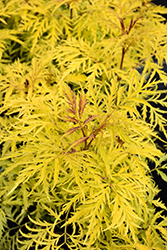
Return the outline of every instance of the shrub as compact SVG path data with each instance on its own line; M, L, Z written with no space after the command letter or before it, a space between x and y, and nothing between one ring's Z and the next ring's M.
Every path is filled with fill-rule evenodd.
M1 2L1 38L0 42L1 60L1 79L0 83L1 95L1 164L0 187L1 203L0 216L1 220L0 233L1 240L0 247L4 249L137 249L165 249L167 245L167 219L163 214L166 208L162 201L154 198L159 191L152 177L147 160L153 161L159 174L167 181L166 175L160 169L166 167L160 165L164 157L162 150L157 147L155 141L159 137L154 129L157 125L166 136L166 121L163 117L165 110L157 109L151 102L166 107L166 97L160 98L164 91L158 89L158 84L167 82L167 77L161 70L162 62L167 59L167 45L166 30L161 13L167 13L165 8L155 6L146 0L135 1L129 0L81 0L36 0L7 0ZM153 79L158 72L160 80ZM161 211L157 212L155 207L160 207ZM143 67L142 75L138 72ZM154 57L158 63L153 62ZM149 117L149 123L145 122Z

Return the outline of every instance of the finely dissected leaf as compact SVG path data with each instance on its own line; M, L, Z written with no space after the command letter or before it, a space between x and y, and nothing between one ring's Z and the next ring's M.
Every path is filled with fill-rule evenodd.
M58 180L60 168L60 163L58 158L55 158L55 162L54 175L54 184L53 182L54 186L53 187L56 185Z
M67 135L69 135L73 133L81 128L80 126L76 127L70 129L63 134L62 138Z
M83 125L84 123L84 125L93 120L98 116L94 115L93 116L89 116L84 122Z
M78 123L78 120L70 116L64 116L61 118L65 121L71 122Z
M153 204L158 207L160 207L165 210L166 210L166 208L165 204L163 204L160 200L160 199L156 200L153 200Z
M70 109L67 109L67 111L74 114L75 116L77 113L77 107L75 93L74 95L73 91L67 86L66 85L65 96L67 99L67 101L66 101L70 107Z
M7 102L10 96L11 96L14 89L15 88L11 86L10 89L9 87L7 92L6 90L5 99L4 101Z
M9 141L5 141L3 146L2 153L2 158L8 150L11 144L11 143L10 139Z
M133 246L137 249L140 250L151 250L150 247L148 247L144 245L137 243Z
M3 233L5 229L6 226L7 228L7 219L6 215L2 209L0 209L0 222L1 220L0 227L0 240L2 237Z
M87 103L86 96L83 91L82 91L80 95L79 106L79 116L81 117L84 111L85 107Z
M164 249L167 245L167 219L164 213L166 206L159 198L155 199L159 191L153 180L152 171L150 171L148 161L154 161L155 170L166 183L165 147L159 149L155 143L160 137L159 130L164 134L162 144L166 139L166 115L167 101L166 90L160 90L162 82L166 85L167 75L161 70L167 57L167 43L166 28L163 17L157 13L167 13L166 9L161 6L157 7L149 1L115 0L56 0L52 1L36 0L9 0L0 2L0 59L0 140L1 144L0 173L0 197L1 201L0 222L0 249L63 249L104 250L128 249L132 250L143 249ZM162 210L157 213L156 208Z

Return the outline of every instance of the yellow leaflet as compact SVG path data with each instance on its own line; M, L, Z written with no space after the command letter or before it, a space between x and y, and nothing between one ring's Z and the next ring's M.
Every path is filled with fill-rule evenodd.
M29 220L35 225L43 227L50 226L52 226L52 223L48 223L46 220L43 222L40 220L39 219L35 220L33 219L28 215ZM34 229L34 233L36 229L31 228L30 231L33 231ZM29 229L28 225L27 226Z
M89 249L87 250L92 249L91 246L97 239L100 235L100 226L98 222L95 227L94 225L92 232L91 230L91 232L90 237L88 241L88 244L87 249ZM86 243L87 239L86 238L84 242ZM87 232L87 236L90 236L88 234Z
M57 218L57 214L56 209L54 212L53 209L47 206L43 203L40 204L44 207L45 211L46 209L49 213L49 214L56 218Z
M83 187L83 182L81 180L81 178L80 178L76 169L74 166L74 165L70 167L74 170L73 171L75 178L76 182L80 189L83 196L84 202L85 200L85 191Z
M113 172L114 170L114 169L117 165L122 163L123 161L124 163L124 159L129 155L127 152L122 153L120 152L121 155L116 158L114 162L113 160L112 167Z
M16 181L14 187L8 192L7 196L8 196L21 184L23 180L18 179L20 180Z
M42 182L47 179L46 169L47 167L47 163L43 164L43 166L40 172L41 178L40 177L39 181Z
M5 225L6 227L7 220L5 212L0 208L0 223L1 221L0 226L0 240L2 235L3 231Z
M137 104L137 103L141 103L151 108L153 108L149 102L143 99L137 98L128 98L128 101L132 101Z
M135 245L134 243L134 248L135 246L137 250L151 250L153 249L149 247L138 243L136 243Z
M46 229L49 235L53 237L53 241L56 241L56 237L57 238L63 237L61 236L65 234L64 233L60 231L61 232L57 231L54 233L53 231L55 230L52 230L52 231L47 228L48 229ZM50 245L48 249L50 250ZM64 244L64 243L63 242L63 244ZM45 249L45 248L44 247L44 249Z
M12 142L13 141L9 140L5 142L3 146L2 153L2 157L4 157L7 152L8 151L10 146Z
M60 165L59 158L55 158L54 174L54 181L53 185L54 183L52 190L54 188L57 183L59 175L60 167Z
M12 93L15 88L12 86L10 86L6 92L5 97L4 103L5 102L6 103L9 99L9 98L12 94Z
M112 129L110 129L109 133L110 131L110 141L111 139L109 149L108 151L108 155L109 154L113 151L115 139L114 134L114 130Z
M124 220L125 222L125 215L122 208L122 203L120 202L119 195L116 195L115 200L114 198L114 203L113 207L111 211L112 211L112 223L106 228L103 230L105 231L116 228L120 227L122 224Z
M85 82L87 78L84 74L75 74L77 75L73 74L70 74L65 77L65 81L77 82L78 81Z
M123 109L124 111L124 108L127 112L131 112L138 115L138 111L134 108L131 106L126 105L122 105L122 104L121 102L119 107ZM124 101L123 102L124 104Z
M99 152L101 156L103 161L104 161L106 169L106 174L110 176L110 178L111 176L112 178L111 173L110 165L108 161L108 156L105 151L103 146L101 145L99 145Z
M167 229L162 227L159 227L158 225L157 229L162 233L164 239L167 241Z
M123 96L124 92L124 88L126 87L123 86L119 88L117 96L117 105L118 107L120 103L122 98L125 96ZM123 105L123 107L124 107L124 106Z
M37 136L40 131L42 131L43 128L45 128L45 125L43 125L38 129L37 130L34 135L35 136Z
M123 130L119 129L118 132L119 137L120 135L121 140L124 140L122 141L129 144L133 144L131 143L135 144L134 143L130 137L131 136L126 135Z
M27 196L28 198L28 192L26 188L27 187L25 183L23 183L21 189L21 190L23 197L24 209L26 210L28 206L28 201Z

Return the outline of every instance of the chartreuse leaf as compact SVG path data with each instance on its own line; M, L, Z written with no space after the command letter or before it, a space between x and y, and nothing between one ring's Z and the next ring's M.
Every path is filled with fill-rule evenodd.
M157 172L166 183L167 180L167 175L162 171L158 169L156 170Z
M7 228L7 217L5 213L1 208L0 211L0 222L1 220L0 229L0 240L2 237L3 233L5 229L6 226Z
M167 220L163 213L166 208L162 201L155 198L159 191L154 182L148 164L148 159L155 163L155 169L166 183L167 179L163 170L166 166L162 150L157 148L155 141L159 137L154 130L157 126L167 137L165 116L167 104L165 91L159 91L159 83L167 83L167 76L161 71L163 62L167 56L167 45L166 26L158 13L166 13L165 7L156 7L150 1L112 0L77 0L50 1L38 0L9 0L0 2L0 28L1 32L0 43L0 136L1 140L0 195L1 200L0 221L0 249L67 249L128 249L132 250L143 249L164 249L167 245L166 233ZM14 228L10 228L10 221L14 224ZM155 206L162 210L157 213ZM155 79L158 73L160 80ZM163 109L156 108L159 104ZM151 120L149 125L145 120Z
M151 250L150 247L148 247L138 243L134 244L134 247L139 250Z

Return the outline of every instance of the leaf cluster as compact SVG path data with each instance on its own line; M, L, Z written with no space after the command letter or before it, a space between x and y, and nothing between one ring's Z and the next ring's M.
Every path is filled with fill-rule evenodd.
M155 130L156 125L166 135L166 121L164 117L166 105L166 97L160 98L164 92L157 89L161 82L167 83L166 74L161 71L162 64L167 58L167 49L166 27L160 14L167 12L165 8L153 5L150 1L114 0L62 0L6 0L1 2L1 22L0 27L2 34L0 41L1 64L0 85L1 162L0 175L0 195L1 199L0 216L0 248L7 249L58 249L157 249L167 249L167 219L163 212L167 209L161 200L155 198L159 191L154 182L148 164L148 159L155 163L157 172L166 180L166 176L162 171L163 152L156 146L155 139L159 137ZM161 110L151 103L162 105L165 109ZM156 211L155 206L161 208L160 212ZM158 72L160 80L154 78ZM142 75L138 72L142 66ZM148 124L148 109L150 114Z

